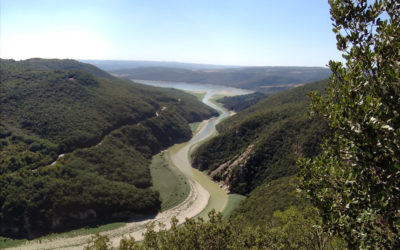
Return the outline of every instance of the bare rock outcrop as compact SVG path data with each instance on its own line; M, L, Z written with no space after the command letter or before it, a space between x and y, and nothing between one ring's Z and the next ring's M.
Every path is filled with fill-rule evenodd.
M214 180L218 180L223 187L228 191L230 188L230 182L234 169L240 168L241 169L245 166L247 162L250 158L253 151L254 145L255 144L250 144L243 153L237 155L230 160L222 164L217 168L210 173L210 175Z

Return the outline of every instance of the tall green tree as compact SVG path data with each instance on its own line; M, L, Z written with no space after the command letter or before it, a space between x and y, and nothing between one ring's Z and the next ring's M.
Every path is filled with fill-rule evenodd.
M301 188L307 192L316 207L320 209L326 229L340 236L346 240L350 248L400 248L400 100L400 0L330 0L330 11L337 40L337 48L343 52L345 63L331 61L329 65L333 73L325 95L312 93L311 113L326 118L333 132L323 141L321 154L313 159L300 159Z

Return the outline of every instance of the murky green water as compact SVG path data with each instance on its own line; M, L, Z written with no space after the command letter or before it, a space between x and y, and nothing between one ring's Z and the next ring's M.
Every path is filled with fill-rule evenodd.
M195 84L167 82L141 81L135 81L142 83L155 86L162 87L174 88L189 91L196 91L207 92L203 99L203 103L219 111L220 115L217 117L211 118L207 124L188 142L174 145L168 149L169 155L172 161L180 171L190 178L198 182L210 193L210 198L207 207L198 215L205 218L210 210L214 209L217 211L221 211L225 208L228 198L226 191L221 188L207 176L191 166L189 159L190 148L209 137L217 134L215 126L221 120L229 116L229 111L214 104L209 100L215 95L224 95L228 93L231 95L238 95L251 93L250 91L222 86L203 84Z

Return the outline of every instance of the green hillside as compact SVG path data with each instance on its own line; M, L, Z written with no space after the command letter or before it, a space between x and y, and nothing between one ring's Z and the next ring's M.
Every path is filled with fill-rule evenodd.
M234 221L244 227L247 226L262 226L271 221L275 211L283 211L292 206L302 210L310 205L305 198L300 196L296 191L298 184L296 181L294 176L286 176L261 185L254 189L245 200L241 202L239 206L234 210L229 219L230 221Z
M194 165L210 174L215 180L224 182L233 191L248 195L225 221L221 214L210 212L209 220L197 219L189 219L181 226L177 226L173 219L171 229L155 233L153 227L148 228L143 241L138 243L128 239L122 243L126 245L130 244L138 249L149 249L155 246L167 249L181 246L185 249L310 249L347 249L342 240L326 233L318 226L322 220L318 212L304 195L298 192L297 170L295 160L299 154L311 156L320 151L318 145L323 134L327 132L327 126L316 120L310 120L307 116L307 108L309 104L307 93L316 90L322 93L327 85L327 80L312 83L259 100L254 106L250 104L260 97L256 95L243 96L239 98L227 98L223 101L231 106L238 107L239 113L218 125L220 135L203 144L194 153ZM108 242L108 237L95 236L89 246ZM242 106L251 106L241 111Z
M266 98L266 95L262 93L258 92L255 92L247 95L231 96L226 96L222 98L217 100L217 102L222 103L224 107L230 110L232 110L236 112L246 109L255 104L259 101Z
M326 128L322 122L317 120L309 120L306 112L309 102L307 93L313 90L323 91L327 83L327 80L316 82L274 95L261 101L218 125L219 135L201 146L193 155L193 163L195 167L208 172L214 180L221 181L229 187L231 191L243 194L249 193L259 185L281 177L293 175L297 173L295 161L298 155L312 156L318 152L318 145Z
M24 61L1 60L0 133L0 236L33 238L49 232L62 231L72 228L156 213L160 207L159 194L151 189L152 183L149 167L152 155L177 142L188 140L191 136L191 131L188 123L201 120L217 114L193 96L177 91L145 86L115 78L93 66L70 60L54 60L33 59ZM61 153L66 155L50 166Z
M49 70L76 70L83 71L90 74L100 77L108 78L112 78L112 76L97 67L90 64L78 62L78 61L70 59L51 59L51 60L39 58L33 58L25 60L16 62L12 60L8 60L7 63L10 67L12 65L21 69L28 70L44 71Z

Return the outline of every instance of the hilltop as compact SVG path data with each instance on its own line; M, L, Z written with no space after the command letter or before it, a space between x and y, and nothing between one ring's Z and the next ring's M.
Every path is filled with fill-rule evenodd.
M176 90L155 88L115 78L94 66L71 60L57 60L32 59L23 61L1 60L1 80L2 86L0 98L1 111L0 130L0 191L0 235L11 237L36 237L43 234L111 221L154 214L161 208L159 194L151 188L152 182L149 167L152 155L177 142L188 140L191 136L189 122L200 121L217 113L198 101L195 97Z

